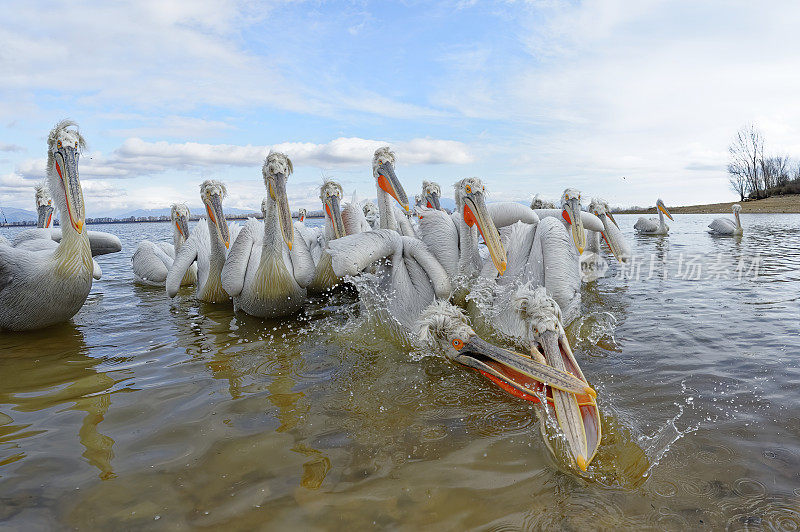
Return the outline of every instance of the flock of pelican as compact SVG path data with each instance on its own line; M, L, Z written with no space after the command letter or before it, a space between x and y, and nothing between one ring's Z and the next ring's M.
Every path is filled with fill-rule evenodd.
M285 317L302 309L310 293L324 296L343 283L353 283L370 314L394 332L421 342L456 363L475 369L513 395L548 406L562 430L574 465L585 471L597 451L602 433L596 394L579 367L564 330L579 314L582 277L584 263L599 260L603 241L617 261L627 261L631 253L605 201L594 198L585 212L579 190L565 189L558 207L536 198L529 207L513 202L486 203L486 186L475 176L454 183L455 209L451 214L440 207L441 186L426 180L412 210L405 190L395 172L395 154L386 146L375 151L372 166L378 201L343 201L343 187L329 179L319 189L325 225L307 228L303 208L293 222L287 195L287 182L293 171L292 161L283 153L269 152L261 171L266 194L261 206L263 220L251 218L243 226L227 223L222 205L228 191L221 181L205 180L199 190L207 215L189 232L189 207L175 203L170 211L174 243L141 241L131 259L136 282L162 287L173 298L183 286L194 286L197 299L210 303L233 304L235 310L263 318ZM69 319L82 307L94 280L103 275L93 256L122 249L116 236L86 230L83 196L78 173L79 154L85 143L73 121L61 121L48 136L47 186L35 189L39 228L20 233L12 243L0 238L0 330L36 329ZM667 234L664 215L673 219L661 200L657 200L659 219L640 219L634 227L642 234ZM709 226L717 234L741 234L738 205L734 207L735 223L720 218ZM61 229L51 228L54 207L61 213Z

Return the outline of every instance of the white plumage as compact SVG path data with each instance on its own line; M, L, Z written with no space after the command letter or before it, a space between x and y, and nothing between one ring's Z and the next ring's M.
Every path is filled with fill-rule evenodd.
M662 200L658 199L656 203L656 208L658 213L658 217L652 217L648 218L644 217L640 217L635 224L634 228L638 233L650 235L666 235L669 231L669 227L664 220L664 214L671 220L673 219L671 215L666 208Z
M177 254L189 235L188 224L190 213L188 207L184 204L173 204L171 208L171 223L173 231L173 243L161 242L154 243L146 240L139 244L131 259L132 266L136 281L145 284L153 286L165 286L167 276ZM181 286L194 285L197 281L197 263L192 263L181 282Z
M714 219L710 225L709 223L709 233L714 235L725 236L737 236L743 234L743 229L740 220L740 215L741 207L738 203L731 206L734 216L734 220L722 217Z

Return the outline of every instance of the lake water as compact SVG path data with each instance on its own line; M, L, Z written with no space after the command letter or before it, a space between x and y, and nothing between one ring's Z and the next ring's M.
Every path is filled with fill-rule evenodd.
M269 322L233 313L231 306L199 304L187 288L171 301L162 290L134 285L129 260L139 239L172 239L169 223L90 226L117 234L125 245L121 253L97 258L105 274L72 322L30 334L0 334L0 528L30 530L66 527L85 529L180 529L225 526L232 530L404 528L665 529L707 528L799 530L800 524L800 215L742 215L743 238L716 238L704 233L712 215L677 215L667 237L638 237L632 229L636 216L617 216L637 258L624 272L613 263L607 277L583 287L583 317L567 330L577 359L597 392L604 423L603 445L586 475L578 475L547 450L532 404L511 397L479 375L435 356L407 349L365 321L352 293L310 302L303 316Z

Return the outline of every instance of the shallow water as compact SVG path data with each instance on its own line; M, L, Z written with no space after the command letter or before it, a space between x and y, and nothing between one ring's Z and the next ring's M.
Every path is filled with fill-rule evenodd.
M658 528L799 529L800 517L800 215L743 215L743 238L714 238L703 231L714 215L679 215L665 238L633 235L634 216L617 216L635 254L634 267L622 271L613 263L607 277L583 287L584 314L568 331L577 360L598 393L605 429L600 451L586 476L579 476L547 450L532 405L507 395L478 374L399 344L365 320L352 293L310 302L303 316L270 322L232 313L231 307L199 304L187 288L171 301L162 290L134 285L128 261L139 239L169 239L169 224L117 224L90 228L115 232L124 243L123 253L97 258L105 273L71 323L28 334L0 334L0 527L24 530L59 527L176 529L226 526L236 529L287 527L350 529L354 528Z

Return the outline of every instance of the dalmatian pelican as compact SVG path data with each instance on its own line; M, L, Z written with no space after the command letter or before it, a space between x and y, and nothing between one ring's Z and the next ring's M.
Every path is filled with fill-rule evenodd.
M334 181L326 180L320 188L320 200L322 200L325 223L316 233L316 237L309 247L315 270L313 279L307 290L312 293L320 293L325 292L340 284L341 279L335 275L332 268L330 255L326 252L329 241L346 236L340 205L343 193L341 185Z
M47 179L51 194L64 219L60 243L56 246L36 252L0 244L0 329L13 330L27 330L41 328L68 320L80 310L92 287L93 263L89 240L85 228L85 208L78 170L78 160L85 143L74 121L62 120L48 134Z
M430 209L443 210L440 205L441 189L437 182L423 181L421 198L426 207Z
M741 236L743 233L743 229L740 222L740 216L741 206L738 204L732 204L732 211L734 215L734 220L722 217L716 218L709 226L709 233L713 235L726 236Z
M362 209L365 219L368 223L371 229L375 229L379 228L379 223L380 221L378 209L375 203L370 200L366 200L363 205Z
M136 281L140 283L152 286L164 286L170 269L176 257L189 235L188 222L191 212L186 204L172 204L170 217L173 234L173 243L161 242L154 243L147 240L141 241L131 259L132 266ZM189 268L181 281L181 286L187 286L197 284L197 264L193 263Z
M236 238L241 227L234 224L229 225L225 219L222 207L222 201L227 194L226 186L218 180L206 180L200 186L200 195L207 212L206 224L199 222L177 252L175 259L166 277L165 288L169 297L175 297L193 263L197 262L197 274L196 293L199 300L211 303L222 303L231 299L223 287L221 275L230 244L231 238Z
M298 211L298 222L304 224L305 219L307 215L307 210L304 208L299 208Z
M283 316L299 311L306 300L306 288L313 280L314 266L309 250L302 239L296 239L287 197L286 182L293 169L291 161L284 153L270 152L262 166L262 174L268 194L262 204L263 222L252 219L247 222L234 243L222 270L222 286L234 299L234 307L254 316L269 318Z
M669 231L669 227L664 220L664 214L671 220L673 220L673 218L665 206L662 200L659 198L656 203L656 208L658 212L658 218L653 217L649 218L644 217L640 217L634 226L634 228L639 234L654 235L666 235Z
M506 253L500 238L497 226L504 226L522 219L530 223L536 223L539 219L532 211L519 204L490 204L488 208L485 200L486 192L482 181L476 177L461 179L454 186L456 202L456 210L451 214L435 209L424 209L419 216L419 229L420 237L446 271L457 293L467 290L470 283L480 272L483 262L479 252L478 234L483 236L492 264L500 275L506 270ZM460 294L455 299L463 299L464 294Z
M379 213L379 228L384 229L394 230L405 236L416 236L407 214L411 211L406 193L399 181L394 170L396 158L390 147L386 146L377 149L374 154L372 165L374 178L376 182L377 194L377 205ZM393 198L406 212L400 213L394 206Z
M52 221L52 215L54 210L52 204L52 200L48 191L44 184L37 184L35 187L35 199L38 219L37 222L37 228L50 228Z
M556 419L566 438L575 463L584 471L595 455L600 441L600 417L595 399L597 394L587 382L575 360L561 325L558 305L540 288L521 295L515 302L516 313L524 318L526 333L530 338L530 355L524 355L498 347L483 340L470 325L462 309L443 301L434 302L423 311L416 324L416 331L419 338L454 361L478 371L512 395L536 403L544 399L555 414Z
M588 210L602 222L604 228L602 232L587 230L587 245L585 251L580 258L582 276L585 281L592 281L602 276L605 272L607 265L601 255L601 239L605 241L614 257L619 262L627 262L631 255L631 251L616 223L606 201L599 198L592 198Z
M552 202L544 199L537 193L531 200L530 208L533 210L542 209L555 209L556 205Z

